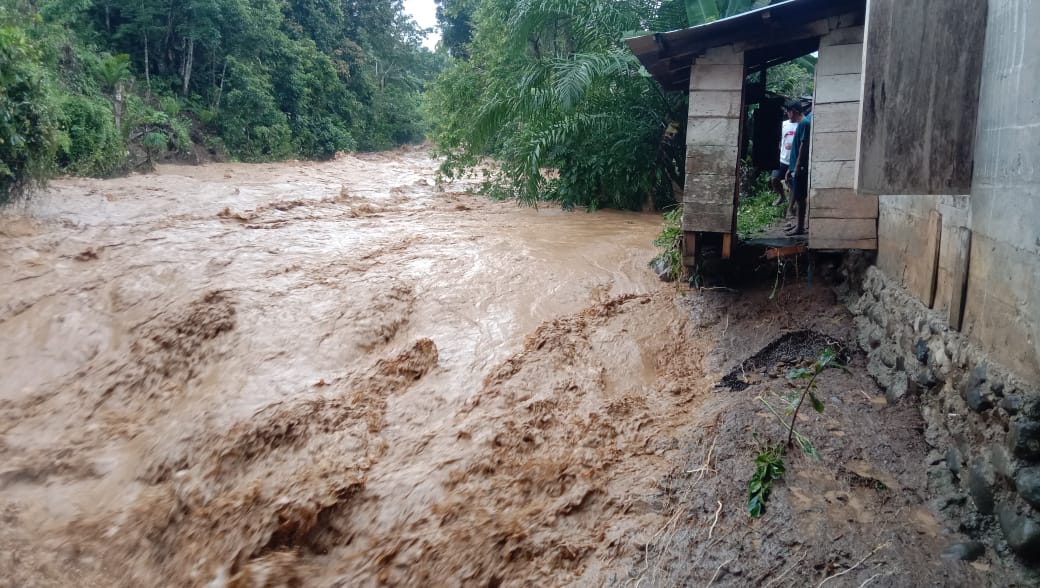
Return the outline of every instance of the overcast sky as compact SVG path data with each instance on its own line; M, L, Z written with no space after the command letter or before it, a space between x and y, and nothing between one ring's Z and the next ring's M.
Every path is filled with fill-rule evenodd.
M436 17L436 7L435 0L405 0L404 3L406 9L420 26L424 28L435 28L437 24ZM425 39L424 45L433 51L440 37L439 31L436 30Z

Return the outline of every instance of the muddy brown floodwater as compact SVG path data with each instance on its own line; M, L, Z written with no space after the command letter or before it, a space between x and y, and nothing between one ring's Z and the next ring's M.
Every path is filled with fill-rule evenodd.
M651 466L666 467L654 445L656 430L676 423L679 398L657 403L655 382L668 370L652 339L662 328L631 308L648 307L670 328L682 329L681 308L646 269L660 217L633 213L531 210L432 185L436 163L423 150L340 158L335 162L161 168L158 173L113 180L62 179L30 203L9 207L0 218L0 451L3 524L0 573L15 584L262 585L261 579L306 578L308 584L399 582L563 583L596 571L615 555L604 548L640 521L603 516L653 488ZM610 415L634 411L641 415L622 427ZM635 447L644 459L619 463Z
M652 214L524 209L469 194L465 184L434 188L435 161L417 149L313 163L160 168L157 173L112 180L62 179L30 202L0 210L0 586L520 586L599 585L838 586L1013 585L1002 561L991 554L970 564L940 559L943 548L964 538L945 530L927 491L928 451L920 417L911 405L889 406L868 376L862 354L851 353L847 371L820 377L828 411L799 416L822 456L820 464L788 456L789 474L776 486L765 518L748 519L743 491L758 447L779 429L760 401L789 394L782 373L815 352L812 341L852 341L850 315L826 288L805 288L795 275L773 296L770 287L679 296L676 287L660 285L646 267L661 220ZM811 331L801 346L769 342Z

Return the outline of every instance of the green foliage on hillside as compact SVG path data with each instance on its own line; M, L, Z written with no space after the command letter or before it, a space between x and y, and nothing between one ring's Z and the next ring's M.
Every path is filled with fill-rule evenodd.
M622 39L649 31L673 30L729 16L768 4L770 0L438 0L440 20L453 61L431 86L427 95L427 108L438 153L448 157L441 173L450 178L476 169L484 156L491 156L501 164L497 171L487 173L485 191L532 205L540 200L558 201L567 207L659 208L673 203L683 181L687 97L684 92L666 92L651 78L624 44Z
M40 55L27 36L8 15L5 8L0 7L0 94L0 203L8 193L16 193L35 183L42 181L52 168L54 155L61 141L56 130L58 114L48 86L44 82Z
M428 89L427 104L438 152L448 157L441 171L450 178L474 170L484 156L493 156L501 165L487 177L485 188L490 194L532 204L540 200L558 201L565 206L639 208L654 201L659 206L672 202L682 180L686 97L681 93L664 93L622 42L623 37L647 29L664 30L686 26L685 7L679 2L645 2L641 0L478 0L454 2L442 1L442 12L467 23L473 34L467 43L456 42L453 62Z
M161 153L189 153L197 145L226 152L229 157L250 161L291 157L330 158L338 151L382 149L422 140L426 134L419 107L423 86L443 64L443 59L421 47L422 31L405 13L401 0L49 0L0 0L0 162L0 199L55 171L102 176L123 172Z

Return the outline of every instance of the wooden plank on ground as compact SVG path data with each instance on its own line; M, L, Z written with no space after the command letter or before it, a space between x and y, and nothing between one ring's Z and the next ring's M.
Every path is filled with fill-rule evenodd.
M938 268L936 249L939 245L942 215L934 209L929 211L927 219L913 216L911 222L916 221L916 226L921 227L912 237L908 235L905 249L902 254L904 258L903 282L907 289L921 302L930 307L934 297L933 286Z
M878 196L871 194L862 194L850 189L814 189L809 199L809 219L826 218L842 218L877 219L879 211Z
M807 252L809 250L807 245L802 244L783 247L775 247L767 249L764 257L769 260L794 256Z
M817 76L815 92L815 104L822 104L860 101L862 92L862 77L860 73L822 76Z
M948 311L948 322L950 327L959 331L962 327L969 274L972 231L966 227L958 227L955 235L956 243L955 249L956 253L951 279L951 298Z

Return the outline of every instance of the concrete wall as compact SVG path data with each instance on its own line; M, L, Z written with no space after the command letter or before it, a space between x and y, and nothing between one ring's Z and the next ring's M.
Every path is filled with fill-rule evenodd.
M974 156L974 172L970 194L953 196L887 195L880 196L878 268L869 269L862 296L851 304L861 328L861 344L868 353L872 373L893 399L916 394L928 427L927 440L935 450L929 471L930 487L941 496L937 507L977 539L1003 553L1003 545L1034 566L1040 567L1040 96L1040 2L1033 0L989 0ZM951 109L970 109L972 105L949 103Z
M970 196L880 196L878 267L925 303L947 314L961 287L956 274L958 265L968 262L962 331L994 359L1033 385L1040 385L1040 96L1040 35L1040 3L1029 0L990 0L978 117L973 184ZM962 251L956 235L960 226L971 229L970 253ZM934 279L934 301L929 299L929 287ZM954 109L971 106L949 104ZM938 245L938 259L932 252ZM941 231L935 228L936 215Z
M991 0L987 29L971 200L971 227L973 234L964 332L1008 367L1036 384L1040 384L1040 96L1040 3L1033 0Z

